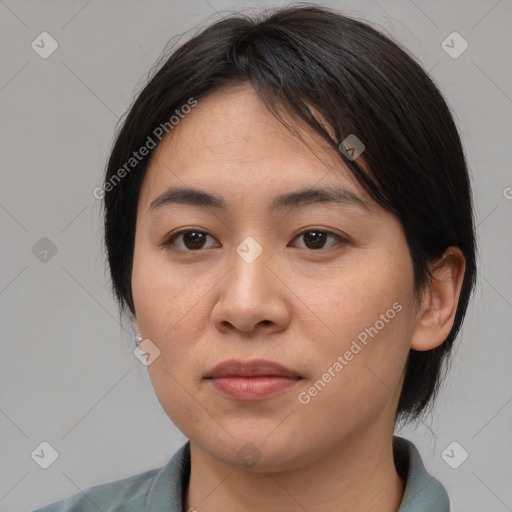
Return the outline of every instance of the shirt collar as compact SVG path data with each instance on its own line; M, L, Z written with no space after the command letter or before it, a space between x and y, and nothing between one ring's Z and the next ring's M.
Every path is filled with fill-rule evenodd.
M433 476L428 473L424 465L419 452L413 443L401 437L393 436L393 448L396 465L403 468L406 484L404 494L398 512L450 512L450 505L448 495L443 485ZM190 441L187 441L172 457L168 463L159 472L149 492L145 509L155 512L183 512L184 494L190 475Z
M395 458L404 461L407 468L406 485L401 504L397 512L450 512L450 504L447 492L443 485L433 476L428 473L424 465L419 452L413 443L401 437L393 436L393 443Z

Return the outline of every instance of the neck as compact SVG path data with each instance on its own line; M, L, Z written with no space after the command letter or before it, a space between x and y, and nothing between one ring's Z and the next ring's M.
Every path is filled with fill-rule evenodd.
M287 471L259 473L226 464L203 450L191 441L191 472L188 488L184 497L185 511L216 512L220 510L237 510L241 512L254 512L264 510L270 512L295 512L299 510L321 510L325 512L360 512L377 509L381 512L396 512L399 508L404 492L404 483L398 474L393 459L392 436L373 438L366 435L329 449L328 453L323 454L312 463Z

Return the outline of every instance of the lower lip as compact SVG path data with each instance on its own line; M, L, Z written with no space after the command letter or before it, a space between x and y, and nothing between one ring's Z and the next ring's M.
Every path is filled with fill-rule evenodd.
M301 379L299 378L271 376L266 376L262 377L221 377L210 379L215 388L224 394L236 400L253 401L263 400L291 388Z

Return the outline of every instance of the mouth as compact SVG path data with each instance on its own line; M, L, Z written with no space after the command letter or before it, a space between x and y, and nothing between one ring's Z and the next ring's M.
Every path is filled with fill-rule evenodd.
M245 362L233 359L230 359L219 364L209 371L205 377L207 379L230 377L276 377L301 378L300 374L277 363L261 359Z
M264 400L290 389L296 385L302 378L298 373L277 363L260 359L247 362L235 360L224 361L212 369L205 378L211 382L213 387L224 395L236 401L253 401Z

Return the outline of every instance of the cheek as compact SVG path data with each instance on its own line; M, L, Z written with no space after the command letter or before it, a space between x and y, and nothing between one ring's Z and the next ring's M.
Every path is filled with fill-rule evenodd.
M368 254L368 263L362 259L350 265L326 288L323 296L319 294L314 306L329 329L329 336L321 343L308 335L310 356L315 362L316 373L312 379L313 384L318 383L311 392L318 395L313 399L320 406L335 403L352 411L361 406L362 399L370 411L398 393L402 373L409 349L412 321L415 313L411 295L413 279L412 265L407 251L404 257L398 257L396 253L382 252L378 258Z
M148 338L160 349L160 355L152 364L147 367L155 392L164 409L178 426L181 421L195 421L198 417L197 404L190 398L198 393L204 367L210 365L205 347L200 344L204 337L204 330L211 322L211 307L208 293L217 281L208 279L199 280L192 275L177 272L157 255L148 250L134 258L132 277L132 288L137 321L144 338Z
M182 341L177 346L184 347L183 340L185 329L187 333L187 339L195 339L193 329L200 324L198 316L202 314L201 301L205 300L208 289L213 286L205 280L194 279L194 275L188 275L182 271L178 272L165 260L165 251L155 251L144 248L135 251L132 275L132 291L138 324L144 336L152 339L155 343L164 345L162 349L175 345L172 340Z
M150 264L143 265L142 258L138 267L134 262L132 290L138 323L144 338L149 338L160 350L159 356L147 369L156 395L163 408L176 426L186 432L190 425L206 421L197 405L191 398L199 392L198 388L200 365L197 364L197 343L201 336L201 327L207 319L199 316L203 314L200 299L205 295L200 286L189 286L188 279L181 277L167 275L163 268L158 269Z
M364 429L374 424L385 411L392 415L400 393L402 375L408 352L408 312L404 305L400 311L395 310L389 302L383 301L384 307L367 307L378 315L366 314L367 321L360 317L339 318L338 324L340 335L329 344L312 344L310 348L310 359L315 361L314 372L298 398L301 416L306 421L315 424L320 423L317 428L325 430L330 424L338 425L336 434L324 432L326 436L333 435L342 437L353 429ZM381 320L380 313L387 321ZM396 309L401 309L397 303Z
M303 281L299 296L307 298L307 305L314 311L327 327L336 349L342 348L344 343L348 343L367 328L372 327L378 321L377 330L388 333L400 325L395 318L407 316L402 311L410 305L413 279L412 266L408 258L398 258L396 254L381 250L359 254L341 268L334 268L322 282L313 280ZM300 285L300 281L295 284L295 290ZM402 309L399 315L396 309Z

